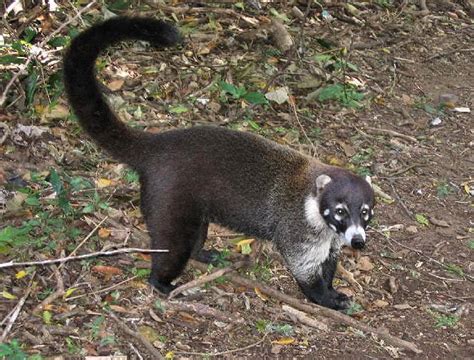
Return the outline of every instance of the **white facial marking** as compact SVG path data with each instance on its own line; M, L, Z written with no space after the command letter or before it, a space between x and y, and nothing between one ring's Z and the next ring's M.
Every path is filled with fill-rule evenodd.
M373 217L374 213L374 210L372 208L371 210L371 214Z
M337 229L335 225L331 224L329 224L329 227L335 231L337 232Z
M330 213L330 209L325 209L323 213L324 216L328 216Z
M310 195L306 198L305 203L305 216L307 221L312 227L316 228L321 227L324 222L324 221L320 214L319 209L319 205L318 200L315 196L311 195Z
M363 204L361 208L361 210L366 210L365 214L363 216L364 221L368 221L369 217L369 211L368 213L369 207L369 205L365 204Z
M340 215L336 214L335 213L334 217L336 221L341 222L342 218Z
M359 225L350 225L346 230L344 234L344 239L343 237L344 242L347 246L351 246L351 242L352 238L356 235L361 235L364 241L365 241L366 237L365 230Z

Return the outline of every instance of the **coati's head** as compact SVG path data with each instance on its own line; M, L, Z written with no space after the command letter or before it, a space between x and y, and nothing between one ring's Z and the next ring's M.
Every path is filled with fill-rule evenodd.
M353 174L344 172L342 175L331 177L327 175L320 175L316 180L315 192L306 199L305 209L306 211L306 217L309 223L316 227L321 223L321 219L332 229L341 236L344 244L356 249L362 249L365 245L366 235L365 231L374 213L373 209L374 205L374 194L371 183L370 178L364 179Z

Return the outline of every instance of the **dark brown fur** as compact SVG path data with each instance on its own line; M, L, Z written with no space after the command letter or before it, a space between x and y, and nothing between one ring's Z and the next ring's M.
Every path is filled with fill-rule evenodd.
M243 233L264 239L273 240L293 271L291 254L300 253L305 257L304 248L314 232L305 219L304 199L315 191L315 179L324 172L334 179L349 177L362 185L363 180L340 168L330 167L290 149L252 134L215 127L197 127L154 134L134 131L122 124L105 102L96 82L93 66L100 51L119 40L130 39L148 40L157 45L170 46L179 40L179 35L173 27L157 20L121 17L109 20L82 33L73 42L65 57L65 81L68 98L81 124L93 139L119 160L125 162L139 172L141 185L141 206L152 241L152 249L169 249L169 253L154 254L150 282L161 291L167 292L172 289L171 283L182 271L191 255L198 252L206 237L208 222L214 222ZM332 290L333 271L328 269L326 277L317 274L296 278L309 298L326 306L340 308L346 300Z

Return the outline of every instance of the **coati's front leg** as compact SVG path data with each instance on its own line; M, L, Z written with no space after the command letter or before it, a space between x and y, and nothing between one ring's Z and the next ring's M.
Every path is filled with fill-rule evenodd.
M327 255L322 257L324 260L318 263L318 259L322 258L320 252L324 252L324 246L319 247L316 244L311 247L307 247L293 253L287 261L290 269L294 275L302 291L308 299L322 306L338 310L346 309L349 305L349 300L347 296L338 292L334 289L332 284L337 264L337 249L326 249Z

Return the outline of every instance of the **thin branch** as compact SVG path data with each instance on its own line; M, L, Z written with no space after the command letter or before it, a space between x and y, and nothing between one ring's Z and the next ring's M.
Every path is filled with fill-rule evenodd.
M100 251L81 255L73 256L69 256L62 258L45 260L41 261L20 262L16 262L12 261L5 263L0 263L0 269L12 267L21 267L34 266L38 265L41 266L59 263L65 263L63 262L73 261L102 256L110 256L118 254L131 253L158 253L167 252L170 250L165 250L134 248L125 248L108 251Z
M245 260L244 261L240 261L228 267L217 270L209 274L206 274L197 278L178 287L169 293L168 299L171 299L175 297L179 294L185 291L199 286L212 281L226 274L244 266L248 265L250 263Z
M400 133L397 132L389 129L375 128L371 127L367 127L364 129L377 133L388 134L394 136L394 137L398 137L415 143L418 143L418 140L415 138L411 136Z

